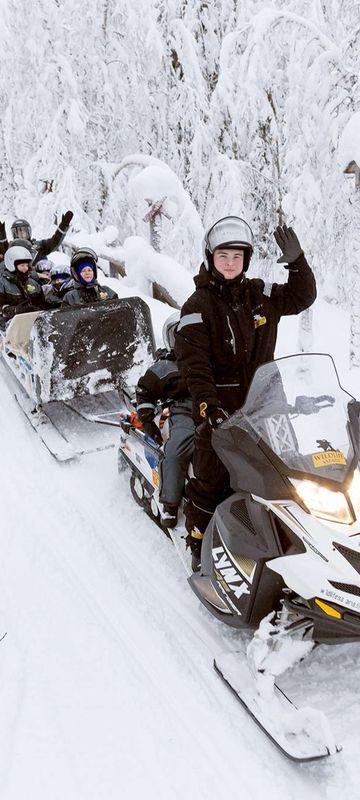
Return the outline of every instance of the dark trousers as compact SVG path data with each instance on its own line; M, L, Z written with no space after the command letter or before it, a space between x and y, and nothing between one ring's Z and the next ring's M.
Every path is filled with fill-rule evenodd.
M192 402L188 401L173 401L169 407L170 414L169 419L169 436L164 448L164 457L161 462L160 469L160 501L164 503L178 505L183 495L185 481L189 464L193 453L195 425L192 416Z
M185 506L186 528L189 533L196 527L200 532L204 533L217 505L230 495L231 491L228 472L218 457L211 444L211 429L207 423L203 423L196 428L194 444L193 466L194 476L188 483L186 487L186 502Z

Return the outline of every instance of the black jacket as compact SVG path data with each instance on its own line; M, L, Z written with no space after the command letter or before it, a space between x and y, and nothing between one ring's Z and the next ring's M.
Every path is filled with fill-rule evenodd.
M199 420L199 403L206 402L209 408L219 406L232 413L243 405L254 373L258 366L273 359L276 343L278 322L283 315L297 314L310 306L316 298L316 288L314 276L305 258L302 254L291 266L287 283L267 285L260 279L249 279L244 276L233 281L222 281L215 278L201 266L199 275L195 279L196 290L185 303L181 312L181 319L175 335L175 351L179 368L188 386L193 399L195 419Z
M19 279L18 275L5 269L0 277L0 307L7 305L14 307L14 313L24 313L32 310L43 309L45 306L42 289L38 282L29 274L24 282Z
M34 268L39 261L58 248L61 243L62 243L69 228L69 225L61 227L59 224L52 237L46 239L38 240L32 239L30 243L31 245L31 250L33 257L32 267ZM8 242L6 238L0 241L0 251L3 257L8 247Z
M107 286L101 286L97 283L91 286L85 286L79 282L73 281L73 288L66 292L62 303L62 307L83 305L101 301L113 299L118 297L117 293Z
M181 400L190 398L189 392L185 383L179 372L174 353L163 350L153 364L140 379L137 385L136 390L137 411L139 417L142 422L150 422L154 419L156 406L160 403L167 404L174 400Z
M66 286L59 291L55 291L53 286L51 283L43 287L43 293L45 298L45 302L46 308L50 308L55 309L60 307L65 296L67 292L73 288L73 283L66 281Z

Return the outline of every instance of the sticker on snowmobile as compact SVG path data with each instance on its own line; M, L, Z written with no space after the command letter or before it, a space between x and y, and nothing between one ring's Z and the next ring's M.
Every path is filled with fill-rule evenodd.
M255 329L267 323L267 319L265 316L255 315L254 316L254 325Z
M240 574L235 570L233 565L223 547L212 547L212 553L214 564L214 571L220 587L227 593L230 591L234 594L237 599L241 598L243 594L251 594L248 585Z
M313 464L315 468L320 468L326 466L335 464L346 465L346 459L343 453L340 451L332 450L334 451L328 451L317 453L312 454L312 458Z
M159 473L157 469L153 469L152 472L152 480L155 487L159 489L160 487L160 482Z

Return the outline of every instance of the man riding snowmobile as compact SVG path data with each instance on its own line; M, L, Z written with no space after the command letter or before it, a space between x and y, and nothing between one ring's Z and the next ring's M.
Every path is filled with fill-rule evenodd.
M279 263L284 263L289 271L288 283L267 285L262 279L247 279L246 274L253 251L253 233L244 219L234 216L219 219L206 233L203 245L204 260L195 279L196 290L183 306L180 321L175 334L175 351L180 371L192 395L195 420L198 426L195 434L194 465L194 476L187 485L185 507L187 542L193 553L194 570L199 564L202 538L216 506L230 494L229 474L211 446L211 433L232 413L243 405L254 373L258 366L273 359L276 342L278 322L283 315L297 314L310 306L316 298L316 289L314 276L306 260L298 239L291 227L279 226L273 234L282 252Z

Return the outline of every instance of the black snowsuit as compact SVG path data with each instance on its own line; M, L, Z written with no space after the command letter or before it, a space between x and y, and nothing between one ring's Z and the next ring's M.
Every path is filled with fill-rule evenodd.
M37 262L41 260L58 248L61 243L62 243L69 228L69 225L63 225L62 228L59 224L52 237L46 239L38 240L32 239L29 243L31 246L31 252L33 256L32 268L36 267ZM8 248L8 243L7 239L0 240L0 251L3 256Z
M100 301L103 301L118 298L118 294L109 287L105 286L100 286L97 282L89 286L85 286L79 282L73 281L73 286L65 294L62 304L62 308L69 306L75 306L84 305Z
M259 365L273 360L279 320L284 315L298 314L312 304L317 296L314 276L303 254L289 266L288 283L267 285L262 279L247 279L244 274L231 281L215 277L216 272L209 273L202 264L199 275L195 279L196 290L182 307L180 322L175 333L175 351L180 372L187 384L193 400L194 417L197 424L193 464L195 477L187 484L186 527L189 532L196 527L203 534L216 507L230 492L228 474L211 446L211 427L200 417L200 403L206 403L209 409L222 408L230 414L243 405L254 373Z
M65 281L65 288L62 288L58 291L56 291L51 283L44 286L43 290L45 301L46 308L50 308L55 309L60 307L67 292L69 292L73 287L73 282Z
M23 281L16 272L11 272L5 269L0 276L0 313L3 322L18 313L25 313L30 311L41 310L45 308L44 296L41 287L37 281L33 278L31 273L25 276Z
M169 436L164 448L164 456L160 468L160 502L171 505L179 505L183 492L188 466L192 456L195 427L192 416L192 401L186 385L179 372L174 353L163 350L155 362L140 379L136 388L137 411L140 419L144 424L153 422L157 405L161 403L169 408Z

